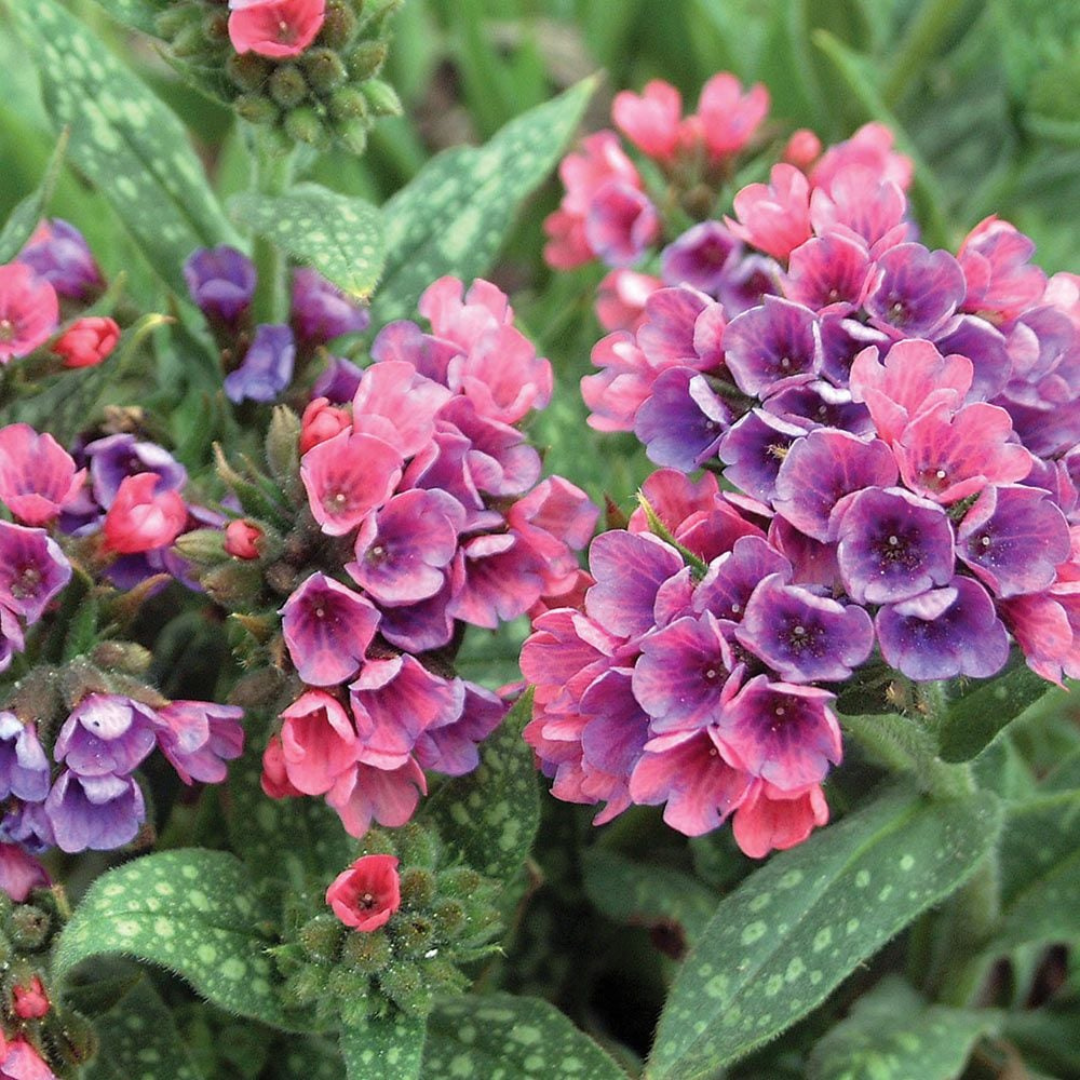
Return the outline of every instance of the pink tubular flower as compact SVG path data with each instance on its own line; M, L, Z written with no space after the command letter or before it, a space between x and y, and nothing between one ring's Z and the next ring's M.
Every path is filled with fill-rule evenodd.
M275 58L285 58L299 55L312 43L318 34L325 18L325 0L231 0L228 30L231 43L238 53L254 52L259 55Z
M281 734L273 734L269 741L263 755L260 785L263 791L269 798L276 799L299 796L304 794L289 781L285 765Z
M342 775L326 797L326 801L338 814L346 831L355 838L361 838L370 827L373 820L389 828L396 828L409 821L417 806L420 795L427 792L425 775L414 759L409 758L405 764L396 769L387 770L361 763Z
M262 528L256 524L245 519L239 519L230 522L225 530L224 549L227 554L245 560L257 559L259 556L258 543L264 535Z
M299 444L299 453L304 455L315 446L333 437L351 426L351 417L346 410L330 404L329 399L321 396L311 401L305 409L302 417Z
M53 286L47 281L36 276L30 268L19 262L0 266L0 363L7 363L10 359L26 356L44 343L56 329L59 315L58 300Z
M663 282L658 277L623 268L611 271L598 286L595 310L598 321L604 329L609 331L622 330L635 331L644 319L645 302L652 293L663 287Z
M806 176L793 166L780 163L772 168L769 185L751 184L742 189L734 198L733 205L738 221L725 218L728 228L741 239L778 259L786 259L793 250L811 237L811 230L809 210L810 188Z
M712 77L702 89L698 109L705 145L712 159L717 160L737 154L748 145L768 111L770 103L769 93L762 83L755 84L744 94L739 80L731 73L723 72Z
M995 314L1003 319L1011 319L1037 304L1043 295L1047 284L1046 274L1039 268L1028 262L1035 249L1034 242L1009 223L992 215L981 222L970 232L960 246L958 256L967 284L967 292L962 310Z
M51 347L52 352L61 357L65 368L79 368L95 366L111 355L120 338L120 328L113 319L106 317L85 317L74 322Z
M386 924L400 906L400 887L397 857L374 854L360 857L335 879L326 891L326 901L343 924L359 931L370 932Z
M679 145L679 126L682 106L681 95L677 89L663 80L653 80L646 84L641 95L628 91L622 91L615 96L612 106L612 117L616 126L646 155L662 162L668 162L674 157Z
M906 191L910 185L913 172L913 164L910 158L893 150L893 134L884 124L872 122L863 126L849 139L828 149L814 167L810 175L813 187L829 189L838 172L852 165L858 165L870 169L882 180L890 180Z
M783 792L764 781L757 781L736 811L733 823L734 837L741 850L751 858L762 858L772 850L784 850L795 846L806 839L814 827L826 824L829 817L828 807L820 786L815 784L793 792Z
M75 499L82 488L87 470L76 471L73 459L49 434L38 434L27 424L19 423L0 428L0 498L19 520L31 526L43 525L55 519L64 507Z
M353 725L343 706L334 697L322 690L312 690L304 694L281 714L284 720L281 736L281 753L285 772L290 784L304 794L321 795L329 791L341 777L355 766L358 742Z
M115 553L128 554L144 552L171 544L183 529L187 518L187 509L181 496L175 491L154 491L160 479L156 473L148 472L126 477L122 481L104 522L104 534L107 548Z

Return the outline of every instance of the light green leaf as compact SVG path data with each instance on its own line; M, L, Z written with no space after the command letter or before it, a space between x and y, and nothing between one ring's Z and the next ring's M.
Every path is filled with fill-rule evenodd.
M988 1010L964 1010L929 1004L900 978L891 975L858 1000L849 1017L838 1024L815 1045L808 1061L807 1080L952 1080L961 1074L975 1041L998 1026L1000 1015Z
M60 980L82 960L101 955L126 955L162 966L185 978L198 992L223 1009L279 1026L289 1027L273 986L274 974L265 950L270 941L260 933L264 914L242 863L231 854L215 851L185 849L147 855L106 873L91 886L55 945L53 972Z
M636 862L604 848L592 847L582 853L583 882L586 894L595 907L613 921L627 925L673 927L684 936L688 945L696 943L720 901L717 894L690 875L654 864Z
M343 1030L339 1038L339 1044L346 1069L347 1080L364 1080L376 1076L383 1080L427 1080L427 1073L421 1071L425 1042L426 1020L397 1013L392 1018L378 1020L372 1019L367 1024Z
M531 715L532 691L525 693L508 714L500 727L481 747L481 765L471 773L444 783L423 807L422 817L436 826L443 840L459 851L473 868L485 875L507 881L517 876L531 848L539 823L539 795L531 748L522 740L522 728Z
M229 210L237 220L270 241L295 260L313 267L326 278L353 297L365 298L370 295L382 271L385 255L379 210L363 200L339 194L312 183L304 183L279 196L240 194L229 200Z
M9 5L15 24L21 30L40 73L46 108L56 127L71 127L70 160L106 197L157 273L177 293L186 294L181 264L197 247L239 242L210 189L200 163L179 120L137 77L108 51L89 30L53 0Z
M377 321L384 322L411 315L424 288L443 275L454 274L467 282L488 271L523 200L548 176L574 133L597 82L592 76L554 99L528 111L505 126L482 148L454 148L435 157L408 185L386 203L383 209L387 257L383 282L373 304Z
M84 1071L86 1080L162 1080L165 1076L172 1080L203 1080L202 1075L181 1039L172 1015L147 977L143 975L134 986L107 1012L95 1018L94 1027L100 1041L98 1053Z
M101 7L115 20L124 25L155 36L157 15L163 9L149 0L96 0L97 5Z
M0 264L11 262L29 239L43 216L56 184L67 148L69 136L65 129L61 135L47 165L44 177L37 189L25 198L14 208L0 233Z
M961 799L933 801L900 787L810 838L805 844L774 857L721 903L701 939L685 960L662 1015L647 1074L648 1080L702 1080L774 1037L817 1006L851 972L919 914L960 887L991 849L1001 827L1001 803L987 791Z
M428 1034L421 1074L425 1080L460 1080L461 1076L481 1080L500 1076L517 1080L535 1076L544 1080L566 1077L575 1080L626 1080L626 1075L604 1051L545 1000L497 994L488 996L452 998L439 1002L428 1020Z

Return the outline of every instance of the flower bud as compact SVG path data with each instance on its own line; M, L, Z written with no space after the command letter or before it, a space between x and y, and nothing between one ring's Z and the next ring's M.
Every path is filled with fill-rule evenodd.
M19 951L35 951L46 945L51 935L52 921L48 913L36 905L28 904L20 904L15 907L10 917L9 926L11 940Z
M398 855L404 864L410 867L420 867L433 870L439 863L441 851L441 844L438 836L434 829L412 820L394 832Z
M362 934L355 933L346 935L341 955L342 962L355 971L369 974L381 971L391 962L392 952L389 940L384 933L374 933Z
M351 427L352 418L346 410L330 404L327 398L319 397L310 402L304 411L299 438L299 452L302 456L315 446L328 440L343 431Z
M47 1014L50 1008L50 1001L39 976L35 975L26 984L15 984L13 990L13 1010L22 1019L39 1019Z
M225 530L224 551L233 557L245 560L257 559L260 555L259 544L264 535L262 528L247 519L239 519L230 522Z
M295 64L284 64L277 67L274 71L269 80L268 86L270 94L274 101L284 109L290 109L298 105L308 97L308 86L303 74Z
M432 913L433 921L438 937L443 940L452 940L458 936L465 924L466 914L464 907L459 901L451 899L444 899L437 902Z
M324 996L327 990L328 974L326 969L317 965L306 965L287 979L282 989L282 997L286 1005L300 1008L309 1005Z
M366 150L368 138L368 124L364 121L358 120L356 121L338 122L335 129L339 142L351 153L358 156L362 155Z
M210 597L222 606L230 610L250 607L253 601L259 596L262 582L259 565L251 561L234 561L208 570L199 576L200 583Z
M320 37L327 47L334 50L340 49L346 46L356 30L357 20L350 7L344 4L331 2L327 7Z
M125 477L122 481L112 504L107 512L103 528L106 546L109 550L121 554L139 553L169 545L174 541L186 523L187 509L182 497L174 490L156 491L159 479L156 473L148 472Z
M259 91L269 78L272 68L266 60L253 53L239 54L234 53L229 56L225 67L226 75L237 88L245 92Z
M55 1068L62 1064L72 1067L80 1067L90 1061L98 1051L98 1038L93 1026L87 1018L72 1009L65 1008L63 1014L63 1022L59 1029L50 1031L50 1041L56 1054L60 1058L60 1062L53 1062Z
M206 40L212 44L220 43L227 40L229 35L227 11L222 10L211 10L204 18L202 22L202 31Z
M284 124L285 131L291 138L320 149L326 149L330 143L330 136L316 112L310 108L305 107L295 109L286 114Z
M420 969L415 963L395 962L390 968L381 973L379 979L380 987L403 1011L412 1015L422 1015L430 1011L432 993L428 987Z
M482 882L482 876L476 871L467 867L457 867L438 874L438 892L443 896L467 898L479 888Z
M260 94L252 92L241 95L234 100L234 107L238 115L243 119L251 123L261 125L269 125L274 123L279 119L280 111L274 102Z
M300 452L298 448L301 426L301 420L294 411L285 406L274 406L270 424L265 443L266 459L273 476L283 488L297 477Z
M326 94L342 84L348 76L345 66L336 52L326 47L308 50L301 60L301 66L307 81L317 94Z
M120 329L113 319L106 317L88 317L77 320L51 347L52 351L63 359L63 367L76 368L96 366L112 353L120 337Z
M370 110L374 116L396 116L401 114L402 108L400 100L395 90L389 84L377 79L370 79L362 84L361 89L367 99Z
M213 528L191 530L177 537L175 544L176 548L185 559L199 566L215 566L224 563L227 553L224 546L225 534L221 529Z
M135 675L141 675L147 671L153 659L153 654L147 649L135 643L120 641L104 641L95 646L90 655L92 665L108 670L116 670Z
M411 866L401 874L401 894L403 903L408 907L413 908L425 907L431 902L435 895L436 882L435 877L430 871L416 866Z
M419 957L431 948L436 938L433 922L427 916L420 914L398 921L393 928L391 936L393 937L396 951L409 957Z
M298 940L310 958L317 961L332 962L337 959L345 932L343 925L333 914L323 913L316 916L303 925L298 932Z
M363 120L367 118L369 109L367 99L360 90L352 86L345 86L334 92L329 103L330 114L335 119L340 121Z

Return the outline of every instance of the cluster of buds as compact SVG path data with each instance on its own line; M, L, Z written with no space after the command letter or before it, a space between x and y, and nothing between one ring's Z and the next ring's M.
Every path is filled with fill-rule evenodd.
M644 488L661 536L639 538L644 519L593 544L592 583L580 604L537 620L522 663L541 688L530 738L564 798L609 802L603 819L632 802L667 802L667 820L685 832L702 833L735 812L735 838L751 855L799 842L827 813L818 785L841 752L839 730L827 703L859 667L880 661L913 682L994 676L1016 644L1033 670L1051 681L1080 674L1080 302L1080 279L1064 273L1050 280L1030 260L1034 244L1006 222L990 217L965 237L957 256L919 244L905 193L912 171L883 128L872 125L822 154L819 144L734 195L732 217L698 223L659 253L663 277L641 285L635 308L606 309L619 326L592 351L600 373L582 380L595 429L634 432L662 470ZM738 491L717 497L711 476L696 486L674 478L700 467L719 473Z
M84 239L75 227L59 218L42 222L14 261L0 266L0 365L27 358L33 378L68 368L82 368L99 364L112 353L120 337L120 326L109 316L85 313L105 294L105 280Z
M30 902L14 903L0 891L0 1076L12 1080L64 1080L82 1075L81 1068L96 1054L97 1038L89 1021L76 1011L57 1002L49 992L48 949L64 922L63 900L51 890L36 890Z
M502 926L496 904L500 885L458 861L448 860L437 835L429 828L412 823L391 833L373 829L364 840L363 853L329 885L324 898L328 908L312 915L312 906L324 897L290 898L287 904L285 943L272 951L284 978L284 999L297 1007L315 1006L321 1024L350 1026L397 1011L412 1015L427 1015L436 996L464 991L470 981L458 968L498 951L491 943Z
M559 477L540 480L541 458L516 425L548 402L552 384L551 366L513 325L507 298L491 284L477 280L466 293L460 281L446 277L430 287L419 302L431 332L408 320L385 326L372 345L373 363L361 372L336 363L301 418L279 406L266 441L271 476L238 473L223 462L220 472L248 514L222 532L204 531L180 538L179 549L204 566L201 584L251 631L259 680L276 671L280 727L271 737L264 759L263 789L272 796L324 796L352 835L362 836L373 821L396 827L410 818L426 785L424 769L460 776L478 765L477 745L498 725L507 708L500 697L453 674L453 660L467 624L492 629L564 594L578 582L577 552L589 541L598 513L581 490Z
M235 405L247 401L267 403L277 400L295 380L299 380L322 346L339 337L367 329L369 314L309 267L293 270L289 324L253 324L251 307L257 283L255 266L243 253L226 245L213 249L199 249L185 262L184 275L192 300L203 313L218 346L225 374L223 391ZM353 367L342 359L345 372Z
M357 154L364 152L368 132L379 116L396 115L401 107L391 86L377 78L388 52L388 22L402 0L228 0L179 0L158 16L157 33L167 42L170 59L182 73L226 103L234 106L240 117L278 133L284 145L299 141L322 149L336 143Z

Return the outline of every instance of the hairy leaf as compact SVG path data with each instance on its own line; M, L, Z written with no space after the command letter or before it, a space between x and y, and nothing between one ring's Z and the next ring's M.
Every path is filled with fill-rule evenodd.
M418 1080L429 1075L421 1070L425 1041L426 1021L421 1018L409 1017L397 1012L393 1017L380 1020L373 1019L363 1026L350 1027L340 1033L339 1044L346 1069L347 1080L363 1080L376 1075L382 1080Z

